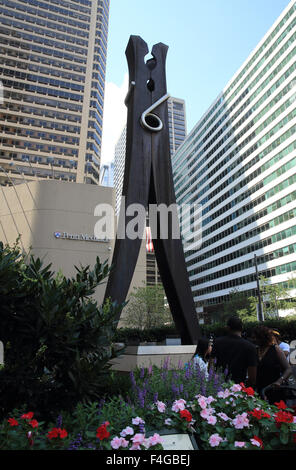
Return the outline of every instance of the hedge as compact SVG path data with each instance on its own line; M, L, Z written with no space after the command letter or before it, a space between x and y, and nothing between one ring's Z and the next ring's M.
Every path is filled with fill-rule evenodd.
M174 336L179 336L175 326L165 326L167 327L156 328L147 330L143 330L131 328L121 328L117 329L115 337L115 342L121 342L128 344L143 342L164 342L167 337ZM280 331L283 340L290 343L291 341L296 340L296 316L292 316L287 318L273 319L265 320L263 324L271 328L275 328ZM225 323L214 323L207 325L201 325L201 332L204 337L217 337L226 334L227 330ZM243 335L247 337L251 336L252 329L260 323L257 320L252 322L244 322L244 328Z

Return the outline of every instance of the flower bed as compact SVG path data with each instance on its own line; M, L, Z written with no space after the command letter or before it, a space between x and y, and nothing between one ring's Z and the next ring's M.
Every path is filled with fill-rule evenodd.
M90 404L79 404L71 414L61 414L55 423L43 423L33 412L15 410L0 425L0 450L7 450L87 450L155 450L162 449L162 439L160 431L173 429L176 433L189 433L196 438L199 448L205 450L261 450L296 449L296 420L294 410L288 408L283 401L271 405L260 399L253 389L242 384L222 383L223 375L210 373L207 379L191 366L177 370L169 370L167 364L161 369L153 368L140 370L131 375L132 389L129 398L115 397L108 400Z

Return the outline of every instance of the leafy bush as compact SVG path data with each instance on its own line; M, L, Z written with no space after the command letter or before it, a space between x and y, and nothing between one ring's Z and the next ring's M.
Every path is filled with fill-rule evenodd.
M32 256L28 260L16 246L11 249L0 244L0 338L4 345L4 355L5 365L0 372L1 415L4 415L12 409L27 403L44 414L73 407L79 401L96 400L100 397L104 384L104 377L108 371L108 362L114 355L112 342L116 329L116 317L123 307L107 301L103 306L98 306L92 295L97 287L109 273L108 265L97 260L92 271L89 266L76 269L76 276L69 279L60 274L56 276L49 266L43 267L41 260Z
M116 332L115 337L116 341L121 342L128 344L132 342L163 342L167 337L172 335L177 336L178 334L175 326L164 326L164 327L145 329L144 330L137 328L118 328Z

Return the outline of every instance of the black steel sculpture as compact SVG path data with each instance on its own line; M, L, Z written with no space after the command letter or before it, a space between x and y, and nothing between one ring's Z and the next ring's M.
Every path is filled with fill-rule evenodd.
M164 204L168 207L176 202L172 173L170 153L167 101L168 96L166 85L165 64L168 47L161 43L154 45L152 49L152 59L145 61L145 57L149 51L146 43L140 36L131 36L126 49L126 55L128 63L130 88L124 104L128 106L127 127L126 160L122 194L125 198L125 208L133 204L139 204L147 208L149 204ZM171 234L172 227L170 223L168 239L164 239L159 236L159 228L151 227L153 245L159 271L174 321L181 338L182 344L196 344L199 336L199 328L192 294L187 273L182 242L180 238L173 238ZM125 236L121 238L117 234L112 261L113 269L109 277L104 298L110 298L120 303L125 301L137 261L142 240L140 238L132 239ZM132 217L127 217L121 210L119 218L119 226L126 227ZM143 219L143 228L146 223Z

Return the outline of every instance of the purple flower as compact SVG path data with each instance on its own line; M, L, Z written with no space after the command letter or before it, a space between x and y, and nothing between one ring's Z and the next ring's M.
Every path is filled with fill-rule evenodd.
M68 450L78 450L79 448L82 444L82 437L81 433L79 433L74 441L71 442L69 447Z

